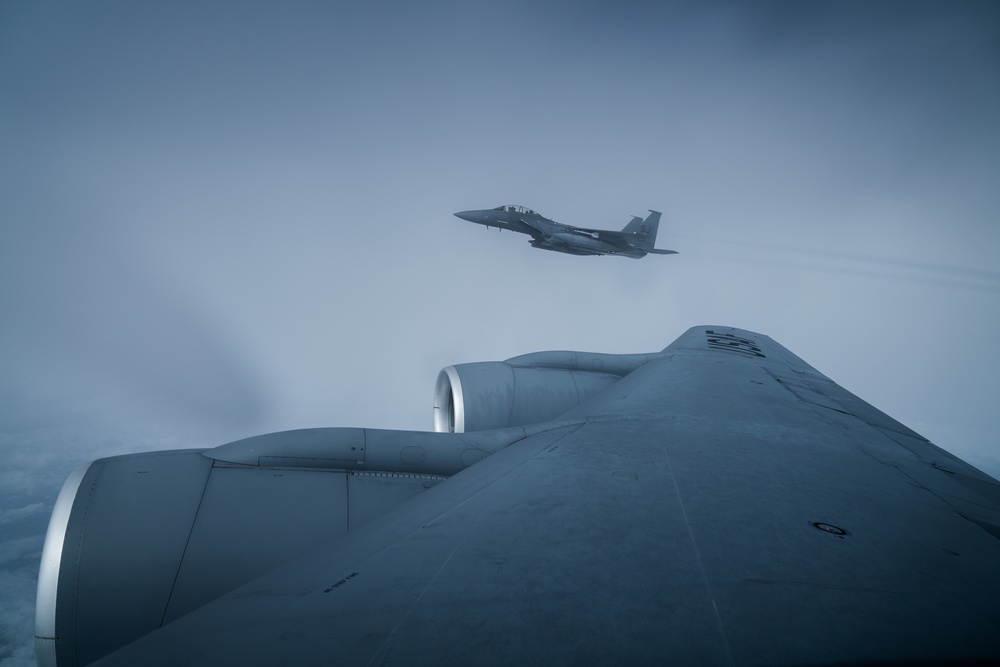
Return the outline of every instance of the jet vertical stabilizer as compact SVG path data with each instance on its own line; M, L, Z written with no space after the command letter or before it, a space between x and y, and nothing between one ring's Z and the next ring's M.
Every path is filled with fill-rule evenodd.
M632 220L622 231L638 235L636 246L645 249L654 247L661 215L661 212L650 210L650 214L644 220L635 215Z

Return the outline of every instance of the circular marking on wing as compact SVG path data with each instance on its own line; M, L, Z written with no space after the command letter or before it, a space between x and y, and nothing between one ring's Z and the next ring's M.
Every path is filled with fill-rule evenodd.
M843 537L851 534L844 529L834 525L822 522L810 522L811 525L820 530L839 537Z

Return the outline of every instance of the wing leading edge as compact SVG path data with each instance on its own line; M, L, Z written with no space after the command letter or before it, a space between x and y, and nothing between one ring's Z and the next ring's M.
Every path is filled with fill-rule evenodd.
M766 336L728 327L696 327L617 382L553 422L550 429L523 438L402 504L381 519L207 604L105 658L100 664L315 664L568 663L677 661L692 664L784 664L975 659L1000 657L1000 492L999 484L846 391Z

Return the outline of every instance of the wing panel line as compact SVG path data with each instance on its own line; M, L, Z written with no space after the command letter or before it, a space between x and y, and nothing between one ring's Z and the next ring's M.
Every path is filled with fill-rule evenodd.
M669 453L663 447L663 453L681 512L691 545L694 550L701 578L711 600L714 615L724 642L725 650L730 665L736 665L736 663L725 627L718 608L715 595L705 570L700 551L692 529L682 495L675 476Z
M439 577L453 557L464 544L473 530L477 526L487 509L483 508L466 530L462 538L451 551L434 574L427 582L419 594L400 617L397 622L366 664L370 667L380 655L401 626L419 603L427 592Z
M190 545L195 526L197 522L212 475L215 465L214 461L209 469L209 473L206 477L194 516L191 522L184 548L181 554L170 590L160 620L159 627L163 626L173 598L177 585L178 578L183 567L185 558Z

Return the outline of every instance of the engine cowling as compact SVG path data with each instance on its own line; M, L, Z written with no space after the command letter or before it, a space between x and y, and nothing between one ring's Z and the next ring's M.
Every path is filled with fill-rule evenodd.
M501 362L479 362L449 366L439 373L434 392L434 430L438 432L470 432L527 425L554 419L608 388L624 376L656 355L642 354L623 355L554 351L524 355Z
M134 454L98 460L74 472L56 502L42 554L36 609L36 654L40 665L89 664L312 549L332 543L441 481L516 441L561 426L541 423L557 417L614 384L619 379L656 355L616 355L544 351L498 362L451 366L439 374L434 429L455 434L352 428L307 429L255 436L207 450L196 449Z
M89 664L309 550L335 542L442 480L533 432L524 428L465 435L355 428L317 428L266 434L207 449L163 451L103 458L76 470L64 485L54 507L42 554L36 606L36 657L40 667Z

